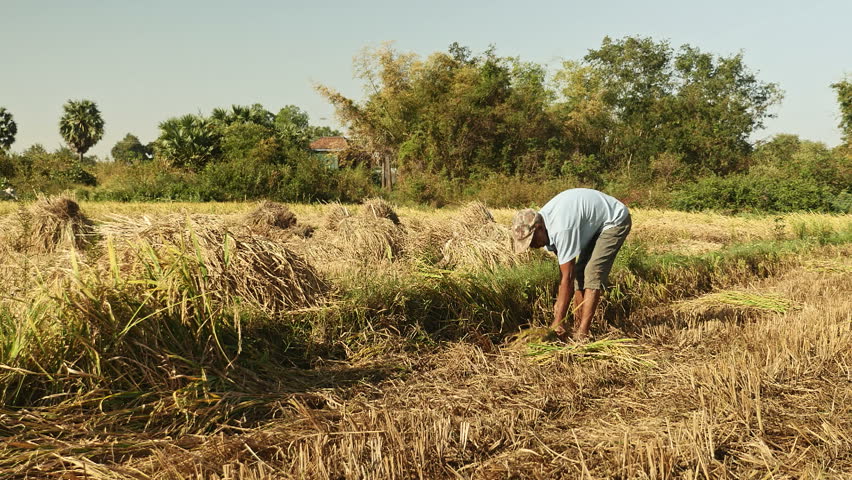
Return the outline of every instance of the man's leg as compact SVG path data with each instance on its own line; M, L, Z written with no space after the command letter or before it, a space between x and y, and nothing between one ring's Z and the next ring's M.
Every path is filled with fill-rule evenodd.
M584 272L583 308L580 316L579 323L573 333L576 340L588 338L591 322L600 301L602 289L606 286L609 274L615 258L631 229L631 223L628 218L627 224L604 230L596 239L591 252L589 260Z
M584 294L583 290L579 289L575 289L574 294L574 306L572 312L573 323L573 327L572 332L576 332L579 326L582 314L584 302Z
M575 319L575 328L573 333L573 337L578 340L586 339L588 336L591 322L597 307L600 301L601 291L597 289L585 289L582 295L582 307L576 310ZM575 294L575 302L577 297Z

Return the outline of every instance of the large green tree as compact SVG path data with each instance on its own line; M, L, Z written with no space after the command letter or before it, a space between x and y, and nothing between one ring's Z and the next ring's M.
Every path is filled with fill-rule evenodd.
M221 136L214 124L206 119L196 115L188 114L183 116L169 119L159 124L161 134L155 142L155 148L157 155L173 165L193 169L200 168L220 154L220 144Z
M153 154L153 150L151 146L142 144L137 136L128 133L123 139L117 142L111 150L111 154L114 161L126 164L135 164L150 159Z
M630 170L634 165L639 171L650 172L649 166L656 157L669 156L682 159L685 169L693 172L706 171L725 173L741 168L750 149L749 136L762 127L765 119L771 117L770 109L781 100L781 93L776 84L762 82L746 67L740 54L719 58L686 44L675 51L668 42L639 37L628 37L618 40L605 37L600 48L591 50L581 62L569 62L555 77L564 102L558 110L567 136L582 150L602 156L608 168Z
M96 104L89 100L70 100L63 106L64 113L60 120L59 125L60 134L71 149L78 154L80 163L82 163L83 155L103 137L104 131L104 121Z
M424 59L410 53L401 53L386 45L374 50L366 50L356 61L356 75L365 83L366 97L363 102L357 102L328 87L319 86L318 90L329 100L355 140L367 150L383 158L389 158L405 172L431 172L453 177L465 177L475 173L501 172L510 173L539 171L547 166L548 151L558 142L556 130L547 111L552 95L546 85L543 67L512 58L496 56L493 49L474 57L467 48L455 44L446 52L438 52Z
M14 142L17 131L17 125L11 113L4 107L0 107L0 150L8 150Z

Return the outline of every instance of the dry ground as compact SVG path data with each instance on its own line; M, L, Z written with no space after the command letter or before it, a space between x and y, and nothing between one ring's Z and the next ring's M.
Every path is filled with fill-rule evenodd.
M636 349L656 366L638 369L613 362L554 363L544 366L515 352L487 351L467 343L450 344L423 358L398 358L393 361L410 363L414 371L406 378L342 389L319 389L282 400L282 417L247 432L229 432L204 438L182 439L154 450L152 455L123 464L164 479L192 475L201 478L852 478L852 274L802 269L739 289L775 293L791 300L794 307L784 314L747 310L694 317L689 328L651 327ZM376 365L348 365L353 369Z

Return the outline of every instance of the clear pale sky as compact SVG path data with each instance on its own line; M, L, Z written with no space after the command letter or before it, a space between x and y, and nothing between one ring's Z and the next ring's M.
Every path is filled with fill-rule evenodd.
M63 144L57 128L63 105L68 99L88 98L98 103L106 123L106 135L90 152L105 158L116 141L130 131L146 142L156 139L158 122L183 113L209 113L215 106L260 103L273 112L292 103L308 112L313 123L339 127L330 106L313 90L312 83L319 82L361 99L361 83L353 78L352 58L364 48L395 40L397 49L428 55L456 41L479 53L494 43L498 54L557 67L564 59L579 59L590 49L598 47L604 36L640 35L669 40L674 47L687 43L719 56L743 52L746 64L763 81L779 83L786 97L756 139L765 139L776 133L792 133L833 146L840 142L838 107L831 84L852 73L852 0L777 1L721 0L710 2L647 0L580 1L384 1L376 0L308 2L281 1L117 0L0 0L0 104L12 112L19 127L14 152L39 142L51 150Z

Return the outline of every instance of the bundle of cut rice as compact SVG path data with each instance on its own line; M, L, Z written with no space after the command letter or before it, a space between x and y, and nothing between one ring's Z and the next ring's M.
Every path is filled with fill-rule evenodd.
M392 261L398 258L402 252L403 240L403 230L389 219L383 218L368 218L351 216L344 218L338 223L336 231L324 230L318 231L312 243L315 247L307 255L315 262L329 262L342 261L362 264L380 261Z
M712 316L727 313L784 313L794 307L792 301L774 293L763 293L732 290L723 290L696 298L677 302L671 307L675 312L695 317Z
M35 202L13 214L7 215L0 223L0 247L18 252L36 254L53 252L58 249L72 249L82 250L89 242L93 234L92 223L81 211L76 201L69 196L39 196Z
M181 297L188 289L203 292L223 305L229 305L236 301L249 304L269 314L276 314L321 303L329 287L308 262L283 245L255 236L236 234L227 230L219 220L203 215L184 216L170 215L156 220L115 217L100 227L110 264L102 263L102 267L112 270L111 274L135 277L142 275L154 276L153 282L160 286L158 290L174 297L167 300L172 304L181 304Z
M311 226L298 224L296 217L285 204L267 201L263 201L254 209L246 214L238 217L234 223L234 229L252 235L260 235L275 240L284 240L291 236L310 237L315 229Z
M620 365L626 368L634 369L652 367L656 365L652 360L648 359L646 354L640 353L638 346L630 339L625 338L619 339L606 338L586 343L570 343L546 341L538 343L528 343L526 356L543 365L548 365L558 362L583 362L595 360L606 360Z
M348 208L338 203L332 203L324 217L324 228L331 230L336 230L339 228L341 221L351 216Z
M442 256L441 265L446 267L465 268L478 268L483 267L492 268L499 265L510 265L519 261L510 248L509 228L495 222L492 215L485 205L480 202L472 202L462 208L449 225L449 236L441 248Z
M364 201L361 210L361 216L366 219L378 219L383 218L391 221L396 225L400 224L399 218L393 207L388 202L381 198L373 198Z
M468 228L475 228L478 226L486 225L495 222L494 218L492 214L484 203L477 201L473 201L461 208L456 216L457 222Z
M452 225L445 221L427 220L414 218L407 221L403 241L403 249L407 257L421 260L429 264L439 264L444 256L442 249L445 243L453 237Z

